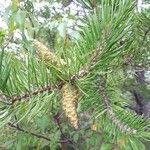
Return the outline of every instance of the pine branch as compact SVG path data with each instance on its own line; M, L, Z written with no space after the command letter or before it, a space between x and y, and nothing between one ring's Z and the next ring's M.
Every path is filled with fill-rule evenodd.
M141 44L142 46L146 38L148 33L149 33L150 29L150 26L144 33L143 39Z
M49 84L45 86L39 87L38 89L28 92L24 93L20 95L14 95L10 97L7 97L1 94L0 97L0 101L2 102L8 105L14 104L17 101L19 101L23 99L27 99L32 96L37 95L44 92L49 91L51 91L56 88L58 89L62 89L60 88L62 87L64 83L61 79L56 85L53 85ZM100 50L100 49L101 48L97 47L91 56L91 63L87 65L86 65L82 68L81 68L79 72L74 75L73 74L69 80L70 81L73 83L75 80L83 77L89 72L90 68L92 65L92 64L96 63L96 61L98 54ZM4 99L5 100L11 100L11 103L8 103L4 101L1 101L2 100Z
M38 133L31 132L22 128L17 125L15 125L12 123L8 123L9 126L17 130L25 133L30 134L38 138L40 138L44 139L48 141L50 141L50 139L42 135L36 134Z
M14 104L17 101L21 101L23 99L27 99L32 96L37 95L44 92L48 91L52 91L54 88L61 89L61 88L63 85L64 84L62 80L61 80L55 85L53 85L49 84L45 86L41 87L40 87L37 89L33 91L27 92L20 95L14 95L10 97L4 97L6 98L4 99L11 100L11 103L8 103L4 101L0 101L8 105ZM86 65L79 70L79 72L74 75L73 74L69 80L70 81L73 83L75 80L83 77L89 73L91 66L95 64L99 55L100 51L101 53L102 46L101 48L99 42L96 47L96 50L95 48L90 56L90 60L91 60L89 64ZM4 98L0 96L0 100ZM47 51L47 49L45 48L46 49L45 54Z
M107 112L108 115L111 120L123 133L134 134L137 132L136 130L131 128L126 124L125 124L118 119L113 111L111 107L107 93L105 89L104 84L103 86L100 80L100 78L98 78L97 81L97 85L99 92L100 95L102 96L103 102L106 108Z
M36 49L36 51L38 55L41 59L44 59L45 63L49 63L47 62L52 61L53 65L57 66L55 67L60 67L62 65L66 65L66 64L63 59L57 60L55 55L51 52L48 49L44 44L35 39L33 42L33 44ZM80 69L79 68L79 72L75 73L75 75L72 75L70 79L68 80L73 81L76 79L82 78L84 76L89 72L92 65L96 64L98 56L99 56L102 49L102 43L98 42L95 49L92 52L89 57L90 57L89 60L90 58L90 63L85 65Z
M74 145L76 144L73 140L68 138L63 131L61 125L60 121L60 117L61 113L60 115L59 112L54 116L55 123L56 123L61 134L61 138L60 142L62 146L65 145L67 145L68 141L71 145L72 143L72 145L75 149L76 146Z
M43 140L51 141L51 139L40 134L38 134L34 132L32 132L20 127L18 124L14 125L16 124L10 122L9 121L8 126L17 130L21 132L22 132L33 135L34 136L38 138L45 139ZM74 145L73 141L72 141L66 137L64 135L65 139L61 139L58 141L56 142L58 143L62 143L60 144L69 142L73 145L74 147ZM60 129L60 124L59 127Z
M96 64L98 57L100 54L102 50L102 46L99 44L102 44L98 42L95 49L94 49L90 55L90 63L85 65L80 69L78 73L77 73L71 77L71 80L73 80L77 79L82 78L89 73L90 69L91 69L92 65Z
M11 103L7 102L7 98L0 90L0 102L7 105L11 105Z
M45 86L38 88L38 89L31 92L22 94L22 95L13 96L11 97L12 101L12 105L13 104L17 101L20 101L22 99L26 99L32 96L37 95L43 93L47 91L53 91L55 88L60 89L62 88L60 87L62 87L64 83L61 81L59 82L55 85L48 84Z
M63 81L61 81L57 82L55 85L49 84L45 85L47 86L42 86L37 89L36 90L25 93L24 93L21 95L14 95L10 97L7 97L2 94L0 94L0 102L2 102L8 105L13 105L15 102L20 101L23 99L25 99L25 100L31 97L31 96L35 96L39 94L43 93L47 91L53 91L55 89L61 89L61 88L63 85L64 84ZM6 102L6 100L8 100L12 102L10 103ZM5 101L2 101L3 100Z

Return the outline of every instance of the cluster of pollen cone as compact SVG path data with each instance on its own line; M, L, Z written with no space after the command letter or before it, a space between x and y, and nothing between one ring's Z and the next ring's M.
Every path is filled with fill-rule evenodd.
M78 98L78 91L74 85L67 83L65 84L64 84L61 90L62 98L61 97L62 102L62 106L66 116L69 120L72 126L76 129L78 129L78 118L76 109L76 105ZM34 39L33 44L36 50L37 55L44 60L45 63L48 63L50 60L54 65L59 66L61 65L59 64L65 61L61 60L57 60L54 54L48 50L48 48L43 44L37 40L35 40Z
M65 63L63 59L60 59L58 60L55 55L51 52L49 50L44 44L39 41L35 39L34 38L33 44L36 50L36 52L39 57L39 58L43 59L46 64L50 62L51 62L58 67L62 66L60 65L65 65Z
M62 102L63 108L67 117L69 118L70 122L74 127L74 128L78 129L78 118L76 110L76 103L78 99L78 92L77 90L73 85L69 84L65 84L62 88L61 93L62 91Z

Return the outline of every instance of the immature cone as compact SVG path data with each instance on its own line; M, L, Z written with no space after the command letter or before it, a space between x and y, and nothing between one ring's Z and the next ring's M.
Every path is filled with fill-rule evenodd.
M70 122L75 129L78 129L78 118L76 108L76 103L78 99L78 92L77 90L73 85L69 84L65 84L62 88L61 90L62 94L62 103L65 114L68 118Z

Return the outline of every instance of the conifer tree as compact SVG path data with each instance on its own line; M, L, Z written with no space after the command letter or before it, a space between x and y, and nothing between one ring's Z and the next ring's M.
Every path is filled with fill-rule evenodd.
M150 43L150 10L137 11L135 2L132 0L119 0L85 1L83 0L79 2L83 7L89 10L87 15L81 21L83 25L78 27L79 39L69 39L66 34L61 45L53 51L45 40L45 37L39 37L35 30L31 40L27 39L24 32L25 24L16 21L22 32L22 46L18 54L5 50L4 40L0 40L1 44L0 59L0 125L1 131L9 131L4 133L6 137L3 142L11 141L10 149L41 149L47 146L54 150L59 149L66 150L70 149L85 150L104 150L144 150L146 146L142 143L149 141L150 133L150 94L150 88L145 76L150 67ZM22 10L17 5L17 9L12 11L15 19ZM72 1L66 1L64 7L67 7ZM0 33L1 39L5 37ZM6 142L2 147L8 146ZM28 10L28 18L31 10ZM30 18L31 22L35 19Z

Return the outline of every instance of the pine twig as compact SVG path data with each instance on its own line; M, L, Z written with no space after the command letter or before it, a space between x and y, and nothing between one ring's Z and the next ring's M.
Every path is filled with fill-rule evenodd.
M65 146L69 141L70 145L71 143L74 149L75 149L76 146L75 145L76 143L67 137L63 131L61 126L60 119L60 115L62 114L57 113L54 117L55 123L56 123L61 134L61 137L60 142L63 147L65 143Z
M32 132L29 131L22 128L18 126L13 124L14 123L8 123L9 126L17 130L25 133L30 134L37 137L37 138L41 138L46 140L49 141L50 141L50 139L42 135Z
M21 95L13 96L11 97L12 101L12 105L13 104L17 101L20 101L22 99L26 99L34 95L39 95L37 94L43 93L47 91L53 91L55 88L60 89L63 85L64 83L61 81L59 82L55 85L48 84L45 86L41 87L36 90L26 93L25 93Z
M82 67L81 68L78 73L77 73L71 77L71 80L73 80L81 78L88 74L91 68L94 64L96 64L98 57L101 53L102 49L103 46L99 45L102 43L97 43L96 47L92 52L90 55L90 63L88 64L86 64Z
M107 93L103 84L101 82L99 77L97 80L97 85L99 92L100 95L102 96L103 102L106 108L107 112L108 115L111 120L122 132L130 134L135 134L137 131L136 130L131 128L126 124L125 124L119 120L113 111L111 107Z
M0 102L7 105L11 105L11 103L7 102L7 98L0 90Z
M33 96L43 93L47 91L53 91L55 89L61 89L61 87L62 87L64 83L63 81L61 81L57 82L55 85L49 84L48 84L45 86L39 87L38 89L28 92L24 93L21 95L14 95L10 97L7 97L1 93L0 94L0 102L1 102L7 105L13 105L15 102L20 101L23 99L27 99L31 97L32 96ZM8 101L8 99L12 101L10 103L6 102L7 99ZM4 99L5 101L3 101Z
M144 41L145 41L146 37L150 30L150 26L145 32L143 38L141 45L143 45Z

